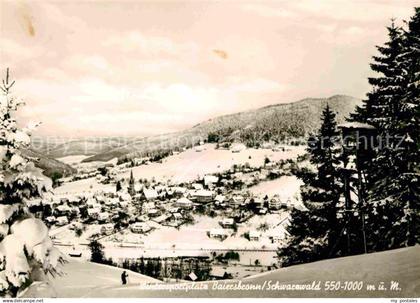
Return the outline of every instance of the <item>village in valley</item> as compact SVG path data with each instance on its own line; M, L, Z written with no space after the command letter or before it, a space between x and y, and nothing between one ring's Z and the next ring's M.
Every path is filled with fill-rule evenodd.
M241 278L277 268L277 248L285 236L290 210L294 208L303 209L299 192L301 181L294 175L301 164L308 164L304 157L305 148L301 145L281 145L274 143L267 143L259 148L247 148L244 144L236 143L222 148L217 145L200 141L195 146L174 151L168 156L155 161L149 157L134 158L127 162L119 163L114 159L107 162L82 162L85 156L70 156L60 159L78 169L76 174L57 180L53 195L34 200L31 210L48 224L54 245L70 257L90 260L91 254L90 246L93 241L102 244L105 257L104 263L126 268L167 281ZM158 270L147 269L147 263L157 264Z

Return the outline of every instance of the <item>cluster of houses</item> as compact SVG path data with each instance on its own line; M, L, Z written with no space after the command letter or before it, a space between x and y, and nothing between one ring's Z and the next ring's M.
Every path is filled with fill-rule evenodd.
M204 176L192 182L178 184L164 183L146 180L134 180L132 175L127 179L117 179L117 173L129 169L130 165L141 165L148 164L151 160L147 158L136 158L130 163L109 163L103 164L99 167L89 166L79 168L78 178L95 176L99 180L117 184L117 190L103 191L96 193L85 193L64 198L54 197L42 201L44 205L49 205L50 211L43 218L49 225L62 226L75 222L101 225L101 234L110 235L122 227L128 227L132 233L144 234L150 232L156 224L177 227L191 220L191 214L196 211L206 214L225 217L219 229L210 230L208 234L210 238L223 239L229 236L236 223L244 222L254 215L262 215L279 212L283 209L289 209L300 205L299 201L293 201L289 198L276 195L271 197L251 195L246 189L262 181L276 178L290 172L291 162L286 161L272 162L268 161L263 167L252 167L247 164L234 166L230 169L220 173ZM258 241L259 236L256 232L249 236L251 241ZM238 145L233 147L232 152L240 152L243 147Z
M115 162L97 165L81 165L75 175L68 179L62 179L61 182L71 182L76 180L95 177L98 182L116 184L113 189L69 195L45 197L40 201L33 201L35 205L43 204L41 208L36 208L34 212L50 226L70 228L76 232L91 224L99 225L100 236L112 241L121 241L121 238L110 236L124 229L123 236L127 233L140 234L147 234L160 226L178 227L192 222L194 212L220 218L219 227L207 230L207 237L222 241L237 232L237 226L255 216L277 213L296 207L300 207L301 202L279 195L254 195L247 189L263 181L274 179L290 173L292 162L284 161L274 162L268 161L261 167L252 167L247 164L234 166L230 169L223 172L202 176L191 182L174 184L170 181L162 182L151 180L134 180L132 175L127 179L118 179L118 175L134 166L149 164L152 160L146 157L133 159L129 162L119 164ZM226 278L227 273L223 269L219 273L213 270L207 254L201 256L168 257L157 260L152 257L142 260L145 264L159 262L159 278L197 280L220 279ZM248 241L257 242L260 247L268 238L274 243L280 243L285 233L283 224L269 232L253 229L246 233ZM241 152L245 147L238 144L231 147L233 153ZM199 153L203 147L201 143L195 150Z
M194 182L178 185L171 185L154 182L142 183L133 179L124 181L121 191L115 191L92 193L63 197L53 196L42 201L44 206L48 206L50 210L43 212L44 219L49 225L62 226L72 223L101 224L101 234L109 235L117 231L116 225L127 227L133 233L145 234L151 231L156 224L177 227L191 220L191 214L204 208L207 213L212 212L225 218L220 224L222 228L209 231L209 238L223 239L229 236L236 223L242 223L254 215L260 215L279 212L283 208L293 207L293 202L276 195L270 198L266 196L262 197L255 196L224 186L226 180L230 180L244 176L233 170L217 175L207 175ZM258 240L258 235L251 234L249 240Z
M142 193L132 196L126 192L99 192L95 194L89 193L64 198L56 196L42 199L42 201L32 201L32 205L42 205L38 214L43 217L44 221L49 225L58 227L70 224L74 227L75 223L94 224L101 224L101 234L108 235L116 231L115 226L117 222L121 225L129 226L131 231L135 233L147 233L152 229L150 225L149 221L164 225L177 226L182 224L186 215L183 213L184 207L166 207L164 201L160 200L156 189L145 189L140 192ZM35 209L34 213L38 213Z

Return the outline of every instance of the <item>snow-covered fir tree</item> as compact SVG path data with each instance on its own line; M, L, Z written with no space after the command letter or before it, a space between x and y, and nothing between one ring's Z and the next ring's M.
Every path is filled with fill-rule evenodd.
M357 107L354 113L350 115L352 120L361 122L368 123L378 128L386 127L391 119L399 99L403 95L402 86L404 70L400 63L400 58L403 48L403 32L401 27L396 26L393 20L391 26L387 27L389 40L384 46L376 46L380 55L372 57L374 62L370 65L372 70L378 74L377 76L368 78L369 85L372 85L372 91L367 94L367 99L363 100L362 105Z
M382 46L377 46L379 55L373 57L373 63L370 65L372 70L376 73L376 77L370 77L368 81L372 88L361 106L356 107L355 113L350 115L350 120L360 122L367 123L375 127L378 131L378 135L382 138L386 138L390 134L391 121L396 114L401 111L400 101L404 93L403 89L405 80L403 76L405 72L400 62L401 54L403 50L403 30L392 21L391 25L387 27L389 40ZM378 166L385 167L393 165L388 161L394 151L392 146L393 142L381 141L383 157L377 157L372 161L367 161L363 164L372 172L367 176L367 182L373 182L387 175L386 169L377 169Z
M420 126L420 32L420 7L416 7L414 16L408 21L408 28L405 34L404 52L401 59L407 71L407 88L403 97L404 109L404 119L402 132L406 134L404 142L406 148L400 151L405 152L399 156L407 162L407 172L404 177L403 190L410 201L407 206L410 211L409 225L408 229L410 234L408 238L408 245L412 245L415 243L420 243L420 194L419 190L420 186Z
M282 266L287 266L300 263L304 263L327 258L332 254L336 253L340 230L337 218L337 205L340 199L341 187L340 177L337 167L339 163L340 149L336 142L339 134L336 128L335 113L333 113L327 105L322 114L322 124L320 129L317 134L310 137L308 143L308 152L310 156L310 162L315 168L315 172L308 170L298 176L303 180L304 184L301 188L302 201L307 210L302 210L294 209L291 213L290 223L287 229L289 234L277 253Z
M392 143L393 152L388 160L391 165L383 179L377 181L372 189L372 200L375 206L386 201L395 218L395 213L400 215L392 221L393 225L389 230L384 231L385 236L379 235L379 240L384 244L383 249L410 246L420 242L419 236L420 232L420 169L419 165L420 153L419 119L420 113L420 8L415 8L415 14L408 23L408 27L403 33L403 48L399 58L399 64L403 72L402 89L403 93L400 99L395 99L398 103L397 110L390 120L387 130L394 139ZM383 149L379 149L377 158L382 159L388 156Z
M20 150L29 147L31 126L20 129L14 115L22 103L10 92L14 83L9 78L9 72L7 69L6 76L1 85L0 108L0 296L16 296L34 281L43 281L47 279L47 274L58 274L60 264L64 261L63 257L53 244L48 234L48 229L42 221L33 217L29 211L26 203L29 199L42 196L44 192L51 188L51 180L44 176L41 170L35 167L33 163L22 156Z
M367 204L368 213L367 228L368 248L375 251L412 245L419 242L419 190L420 185L419 166L419 83L420 79L419 32L420 9L416 7L415 14L408 23L408 29L404 30L393 25L388 28L389 34L389 41L383 46L378 48L381 55L374 58L375 63L371 65L373 70L381 74L376 78L371 78L372 90L362 108L358 108L356 112L352 117L353 121L367 122L377 127L379 142L368 171L368 180L367 187L368 191Z

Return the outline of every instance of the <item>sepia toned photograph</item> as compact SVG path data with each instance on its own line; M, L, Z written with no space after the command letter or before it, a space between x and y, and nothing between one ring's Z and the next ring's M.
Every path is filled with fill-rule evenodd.
M189 298L273 298L311 302L327 298L392 302L419 302L420 291L420 1L414 0L213 0L0 0L0 300L9 303L39 303L55 300L71 302L110 298L125 300Z

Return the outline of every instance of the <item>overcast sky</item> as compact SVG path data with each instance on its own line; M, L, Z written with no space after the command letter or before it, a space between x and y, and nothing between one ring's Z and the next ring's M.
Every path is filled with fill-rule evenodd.
M27 103L20 116L26 120L43 121L37 134L67 136L115 135L148 135L180 130L217 115L261 107L265 105L292 101L307 97L326 97L336 94L346 94L362 98L369 89L366 78L370 75L369 65L376 46L386 41L386 28L393 16L400 23L412 15L414 6L420 1L349 1L329 0L258 2L235 1L208 2L106 1L8 2L1 0L0 66L2 71L9 65L17 82L15 90Z

